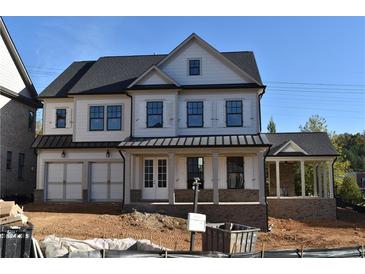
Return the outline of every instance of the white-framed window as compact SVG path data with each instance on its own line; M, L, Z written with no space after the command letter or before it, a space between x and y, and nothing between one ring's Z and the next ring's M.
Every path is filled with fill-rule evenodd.
M191 58L193 59L188 59L188 75L193 76L197 76L201 75L201 59L197 58Z

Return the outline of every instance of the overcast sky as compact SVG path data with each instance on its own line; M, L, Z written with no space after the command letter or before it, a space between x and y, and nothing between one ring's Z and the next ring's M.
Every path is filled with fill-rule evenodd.
M319 114L327 119L329 130L339 132L362 132L365 128L365 17L359 17L223 17L4 17L5 22L21 56L39 93L68 66L74 61L85 60L94 60L102 56L168 53L194 31L219 51L234 51L247 50L254 51L263 81L267 89L262 101L262 124L264 132L270 116L274 118L278 131L298 131L299 125L303 125L310 115Z

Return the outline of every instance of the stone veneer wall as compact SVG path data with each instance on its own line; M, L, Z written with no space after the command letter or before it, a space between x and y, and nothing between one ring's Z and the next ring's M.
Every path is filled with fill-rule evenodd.
M198 212L207 215L207 222L215 223L226 222L231 222L260 228L261 230L266 231L267 229L267 224L266 205L259 204L237 205L205 205L198 205ZM148 204L135 204L131 205L127 205L125 209L130 210L133 208L143 212L157 212L183 218L187 218L187 214L192 211L192 205L176 205L160 204L156 205Z
M336 200L330 198L326 199L316 198L285 198L281 199L267 199L268 203L268 212L269 216L277 218L288 218L300 220L307 219L336 219Z

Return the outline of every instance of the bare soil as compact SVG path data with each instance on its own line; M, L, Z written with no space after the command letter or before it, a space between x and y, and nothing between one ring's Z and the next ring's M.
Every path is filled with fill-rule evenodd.
M121 213L120 204L71 204L46 204L42 205L28 204L24 205L25 214L30 218L30 222L34 225L34 235L39 241L46 236L53 234L60 237L66 237L78 239L97 238L122 238L131 237L137 239L148 239L157 244L176 250L189 250L190 233L186 229L186 220L157 213L143 213L136 211ZM269 218L269 222L272 226L271 232L267 233L259 232L257 247L260 251L264 243L265 250L275 249L298 248L302 246L306 248L318 248L351 246L360 245L365 242L365 215L357 213L349 209L337 209L338 220L332 221L321 221L317 220L303 222L289 219L283 219ZM201 235L197 235L196 250L201 250Z

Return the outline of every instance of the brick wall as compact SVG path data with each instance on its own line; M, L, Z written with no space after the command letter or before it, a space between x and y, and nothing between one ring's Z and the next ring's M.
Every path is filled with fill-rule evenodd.
M325 199L309 198L305 199L297 198L289 199L291 198L285 198L283 199L268 199L268 208L269 216L280 218L288 218L300 220L301 219L336 219L336 203L335 199Z
M295 165L294 163L290 163L280 162L280 187L281 189L285 189L285 192L287 192L288 196L296 196L295 191L295 168L294 170ZM275 163L270 163L270 185L269 190L270 196L276 196L276 167Z

